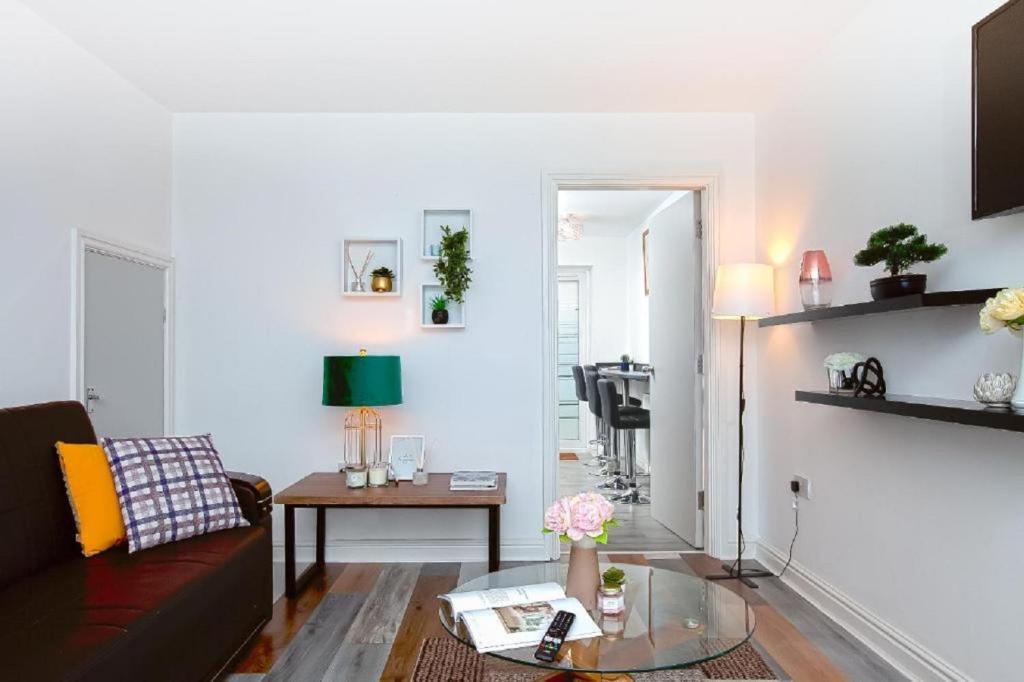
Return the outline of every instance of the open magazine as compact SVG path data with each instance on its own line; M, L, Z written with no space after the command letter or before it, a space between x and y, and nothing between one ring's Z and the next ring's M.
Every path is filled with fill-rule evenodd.
M567 598L563 588L557 582L518 587L493 589L449 594L439 596L450 608L453 621L462 621L478 651L487 652L538 645L555 614L561 610L572 612L576 617L565 641L602 636L601 630L576 598Z

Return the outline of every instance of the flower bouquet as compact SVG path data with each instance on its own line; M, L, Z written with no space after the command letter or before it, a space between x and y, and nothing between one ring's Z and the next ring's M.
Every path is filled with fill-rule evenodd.
M1008 288L999 291L995 297L989 299L979 313L979 325L982 331L988 334L994 333L1000 329L1004 328L1020 338L1024 329L1024 288ZM1020 410L1024 410L1024 383L1021 379L1024 375L1024 349L1022 349L1021 370L1016 383L1016 388L1010 402L1013 407Z
M566 594L577 599L588 609L596 609L598 592L601 582L598 566L597 544L607 544L609 529L619 525L614 516L614 505L598 493L586 492L557 500L545 513L543 533L556 533L562 541L572 543L570 554L566 586Z

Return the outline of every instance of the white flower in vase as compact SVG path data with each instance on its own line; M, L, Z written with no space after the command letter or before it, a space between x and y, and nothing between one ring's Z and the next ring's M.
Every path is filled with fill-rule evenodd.
M1021 337L1024 326L1024 288L1008 288L1000 291L986 302L979 314L979 326L981 330L988 334L994 333L1000 329L1005 328L1016 336ZM1011 404L1015 409L1024 410L1024 381L1017 379L1015 391L1011 400ZM1024 376L1024 348L1022 348L1021 371L1018 377Z

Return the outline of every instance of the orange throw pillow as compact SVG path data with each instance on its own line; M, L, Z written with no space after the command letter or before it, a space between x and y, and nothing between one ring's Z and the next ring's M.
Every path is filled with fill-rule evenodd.
M77 539L85 556L91 556L126 541L126 533L110 467L103 448L97 444L72 444L57 442L57 449L67 491L77 528Z

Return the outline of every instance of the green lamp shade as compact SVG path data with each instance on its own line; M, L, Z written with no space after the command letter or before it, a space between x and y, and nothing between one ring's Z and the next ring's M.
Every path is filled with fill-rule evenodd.
M401 404L402 400L400 356L367 356L324 356L323 406L375 407Z

